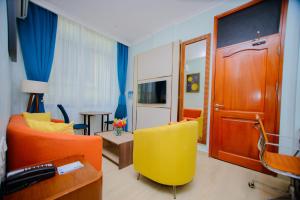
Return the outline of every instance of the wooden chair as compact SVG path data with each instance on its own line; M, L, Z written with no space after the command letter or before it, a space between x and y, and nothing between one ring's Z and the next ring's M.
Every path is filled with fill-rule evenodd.
M268 146L274 146L278 147L280 145L273 143L269 142L268 136L279 137L279 135L275 134L267 133L261 120L258 114L256 117L258 122L255 127L257 128L260 134L260 137L258 142L259 156L261 162L264 167L271 171L291 178L291 184L289 188L290 195L288 195L287 199L297 200L300 196L296 197L298 195L295 191L295 184L297 189L299 187L300 173L300 157L297 157L299 150L292 156L276 153L268 151ZM255 188L254 180L248 183L250 188ZM285 199L283 196L277 199Z

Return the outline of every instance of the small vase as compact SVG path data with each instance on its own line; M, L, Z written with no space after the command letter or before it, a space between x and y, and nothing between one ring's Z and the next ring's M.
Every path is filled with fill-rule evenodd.
M121 135L123 131L123 129L121 128L115 128L114 130L114 134L117 136L121 136Z

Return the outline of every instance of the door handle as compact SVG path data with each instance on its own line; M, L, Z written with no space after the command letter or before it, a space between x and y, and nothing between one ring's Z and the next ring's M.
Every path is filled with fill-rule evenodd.
M219 104L215 104L215 108L224 108L224 105Z
M214 107L215 107L215 111L217 111L221 108L224 108L224 105L220 104L215 104Z

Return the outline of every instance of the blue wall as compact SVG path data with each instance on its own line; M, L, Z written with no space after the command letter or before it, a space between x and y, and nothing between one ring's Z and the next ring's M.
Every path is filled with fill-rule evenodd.
M295 122L300 120L300 116L295 114L296 102L296 93L300 101L300 85L297 89L297 77L299 42L299 18L300 20L299 0L290 0L287 19L286 41L284 57L283 83L281 115L281 134L285 136L281 143L285 143L285 146L291 147L294 140L298 133L295 133ZM135 55L153 48L178 40L182 40L182 41L196 37L208 33L213 33L214 16L248 2L247 0L231 0L231 1L208 10L184 22L173 25L159 32L155 33L150 37L130 47L129 54L128 79L127 90L133 90L133 60ZM129 121L132 119L132 104L128 106ZM209 139L209 129L206 137ZM207 151L207 146L202 148ZM127 103L133 103L130 99ZM298 72L298 81L300 78ZM130 121L130 130L132 124ZM300 106L298 103L298 111ZM300 128L298 121L298 129Z
M1 158L5 157L4 150L3 152L3 147L5 147L5 143L1 143L6 139L6 126L10 116L11 112L11 65L8 54L7 45L8 41L7 34L7 25L6 4L6 0L0 0L0 28L1 26L0 35L0 92L1 96L0 101L0 181L3 176L4 167L6 162Z

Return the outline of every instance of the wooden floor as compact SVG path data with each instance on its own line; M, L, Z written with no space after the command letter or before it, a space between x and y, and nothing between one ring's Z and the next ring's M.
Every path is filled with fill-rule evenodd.
M195 178L192 182L184 186L178 187L177 192L177 200L263 200L280 196L282 193L271 188L268 186L272 186L286 191L288 185L288 181L266 175L224 162L208 157L206 153L201 153L199 152L197 156L197 169ZM103 157L103 200L171 200L173 199L171 187L158 184L142 176L139 181L136 179L137 175L132 165L119 171L118 167ZM256 184L256 189L250 189L246 183L253 178L263 183L264 184Z

